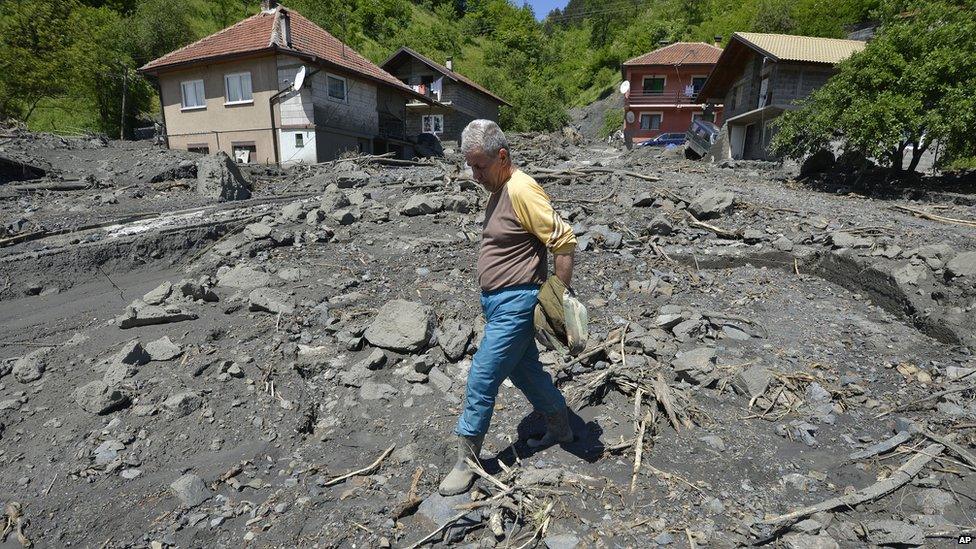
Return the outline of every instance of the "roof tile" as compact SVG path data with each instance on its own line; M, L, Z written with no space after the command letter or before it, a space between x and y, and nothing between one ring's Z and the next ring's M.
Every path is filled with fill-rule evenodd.
M864 49L866 43L862 41L841 39L777 34L749 33L737 32L734 36L782 61L794 61L829 64L835 64Z
M624 66L643 65L669 65L692 64L713 64L717 62L722 49L710 44L699 42L677 42L631 59L625 62Z

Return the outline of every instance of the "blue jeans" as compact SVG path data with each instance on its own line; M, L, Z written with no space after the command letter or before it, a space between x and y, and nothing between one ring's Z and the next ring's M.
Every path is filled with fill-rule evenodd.
M563 396L555 386L549 374L544 371L534 339L533 318L539 287L535 285L520 285L482 293L481 302L486 323L483 337L468 374L464 409L457 423L456 434L464 436L475 436L484 434L488 431L499 387L506 377L524 394L536 410L549 414L559 411L566 405Z

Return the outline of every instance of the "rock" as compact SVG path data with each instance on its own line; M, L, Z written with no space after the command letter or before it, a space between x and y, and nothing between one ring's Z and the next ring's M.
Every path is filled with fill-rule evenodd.
M653 195L648 192L644 191L637 194L634 200L632 205L635 207L649 207L653 205L655 200Z
M361 399L366 400L377 400L381 399L386 400L390 400L397 394L397 390L389 384L375 382L367 380L368 381L363 382L359 394Z
M341 189L347 189L357 187L366 186L370 180L369 174L363 171L347 171L338 174L336 178L336 186Z
M292 297L280 290L265 287L255 289L249 293L249 310L269 312L275 314L285 314L289 315L294 313L295 307Z
M653 540L653 541L659 545L669 545L674 543L674 538L669 532L665 531L658 534Z
M724 452L726 449L723 439L719 436L715 435L708 435L698 438L708 446L713 449L720 452Z
M276 286L281 283L280 279L267 273L243 265L239 265L222 272L218 270L217 282L217 286L233 288L244 290L252 290L259 287Z
M836 231L830 234L831 242L835 248L849 248L853 249L868 248L873 245L873 241L869 238L858 237L849 233L841 231Z
M451 361L455 362L463 356L474 333L470 325L456 320L451 320L444 323L440 328L440 332L438 336L438 342L445 354Z
M783 541L786 547L790 549L839 549L839 545L832 537L825 535L814 535L799 533L791 533L783 536Z
M387 355L380 349L373 349L371 353L364 359L352 367L355 368L360 368L370 370L378 370L383 367L387 360Z
M342 208L331 213L330 216L333 221L341 226L350 225L358 220L361 216L354 210L346 208Z
M430 308L422 304L398 299L386 303L379 311L365 332L364 336L371 345L385 349L401 352L411 353L419 351L426 347L430 341L433 330L433 314Z
M547 535L543 540L543 542L547 549L574 549L580 545L580 540L578 536L570 534Z
M268 238L270 237L273 229L271 226L263 222L254 222L245 226L244 231L245 236L252 240L258 240Z
M772 247L777 250L787 252L792 251L794 246L793 242L789 238L782 236L772 242Z
M43 347L15 360L11 370L14 378L21 383L29 383L39 380L47 368L52 348L47 347Z
M119 389L111 387L103 381L96 380L76 389L73 394L75 401L83 410L96 415L104 415L126 407L131 402L128 394Z
M143 296L143 301L150 305L158 305L164 302L170 295L172 293L173 287L172 283L168 281L165 281Z
M181 347L170 340L168 336L163 337L153 341L146 345L146 349L151 361L165 361L172 360L183 354Z
M428 375L429 381L444 393L449 393L453 385L453 380L448 376L442 372L437 366L431 368L427 375Z
M203 402L201 397L197 392L187 391L172 395L163 402L163 407L176 418L185 417L200 408Z
M412 195L401 209L400 214L407 216L414 216L432 214L441 211L443 207L443 202L439 197L428 195L418 194L420 195Z
M702 193L689 204L688 211L693 215L700 220L709 219L719 217L731 209L735 202L735 196L732 192L709 189Z
M901 285L910 285L917 286L932 278L930 273L930 269L922 265L916 265L906 262L892 271L892 275L897 283Z
M137 306L131 306L121 315L116 320L118 326L122 329L151 325L170 323L197 319L198 315L173 305L163 306L155 306L142 304Z
M821 149L804 159L801 165L799 173L800 177L806 177L811 175L823 173L828 171L834 167L836 160L833 152L827 149Z
M177 285L181 294L186 298L195 300L199 300L207 302L216 302L220 299L210 286L209 280L206 284L202 282L196 282L188 280L181 280Z
M470 503L470 498L468 494L462 494L454 496L442 496L436 491L421 503L418 509L418 514L425 519L434 527L439 527L454 518L458 513L455 507L462 504ZM480 526L481 520L481 514L477 509L472 511L453 523L445 532L443 541L450 544L461 540L467 532Z
M877 545L919 546L924 544L926 539L924 531L919 526L896 520L881 520L863 523L867 541Z
M351 205L350 201L346 194L345 194L336 187L330 186L323 195L320 205L320 209L327 213L331 213L339 209L347 207Z
M965 252L957 255L947 262L946 269L947 275L954 278L961 277L972 277L976 276L976 251L971 252Z
M282 218L292 222L300 222L305 216L307 209L306 205L300 200L295 201L290 203L283 207L280 214Z
M414 151L417 156L422 158L433 157L443 157L445 152L442 144L435 134L429 133L422 133L416 136L416 143L414 147Z
M119 351L112 357L112 362L118 364L135 365L137 366L147 364L151 359L149 353L146 351L138 340L132 340L123 344Z
M735 376L732 383L735 390L749 399L751 399L764 393L771 379L772 375L767 369L759 365L755 365L747 369Z
M745 229L742 234L743 241L748 244L756 244L762 242L765 238L765 233L759 230L755 229Z
M197 183L196 192L205 197L222 201L247 199L251 197L250 185L242 175L235 161L222 151L215 154L202 157L197 164Z
M656 216L651 221L648 228L649 232L654 235L669 236L673 231L673 227L670 221L664 216Z
M204 482L199 476L192 474L185 474L170 484L170 490L179 500L182 505L189 508L195 507L208 500L213 495Z
M137 370L133 365L117 362L110 365L106 370L103 376L103 381L110 386L115 386L120 384L126 379L136 374Z
M443 203L443 209L449 211L460 213L469 213L472 209L472 204L468 197L464 195L451 195L444 198Z
M684 379L692 383L701 384L707 384L711 379L711 374L715 368L716 356L715 349L708 347L702 347L679 353L678 353L672 363L674 369L677 374L679 379Z
M106 440L99 445L94 451L94 462L96 466L103 466L108 464L115 460L118 456L119 452L125 448L124 444L116 440Z

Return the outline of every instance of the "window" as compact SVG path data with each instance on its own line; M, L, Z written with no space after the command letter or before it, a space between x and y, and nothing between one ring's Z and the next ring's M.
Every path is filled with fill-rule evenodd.
M665 85L665 76L647 76L643 78L643 93L663 93Z
M204 154L209 154L209 145L205 144L188 144L187 148L188 152Z
M296 133L295 136L295 148L303 148L304 146L304 134L302 133Z
M225 75L225 104L231 104L248 103L253 102L252 92L251 77L249 72L244 72Z
M771 103L768 91L769 85L769 81L768 77L761 80L759 96L759 107L763 107L768 105Z
M238 143L232 143L232 148L236 162L244 164L254 162L256 158L256 147L253 142L244 142Z
M443 115L439 114L433 115L424 115L422 118L422 133L431 133L438 134L443 132Z
M337 101L345 102L347 98L346 80L344 78L332 75L327 75L327 81L328 95L329 99Z
M642 113L640 116L640 129L645 130L660 130L662 119L662 113Z
M202 109L206 107L204 88L204 84L203 80L186 81L181 83L182 95L182 110L198 109Z
M707 76L693 76L692 79L692 85L695 95L700 91L707 79Z

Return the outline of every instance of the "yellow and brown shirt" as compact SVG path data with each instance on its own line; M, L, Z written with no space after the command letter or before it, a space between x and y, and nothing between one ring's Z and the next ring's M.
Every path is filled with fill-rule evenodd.
M547 194L535 180L520 170L516 170L508 181L496 192L492 193L487 204L480 250L477 264L479 284L484 292L522 284L543 284L548 276L547 249L554 254L568 254L574 252L577 241L572 229L555 211Z

